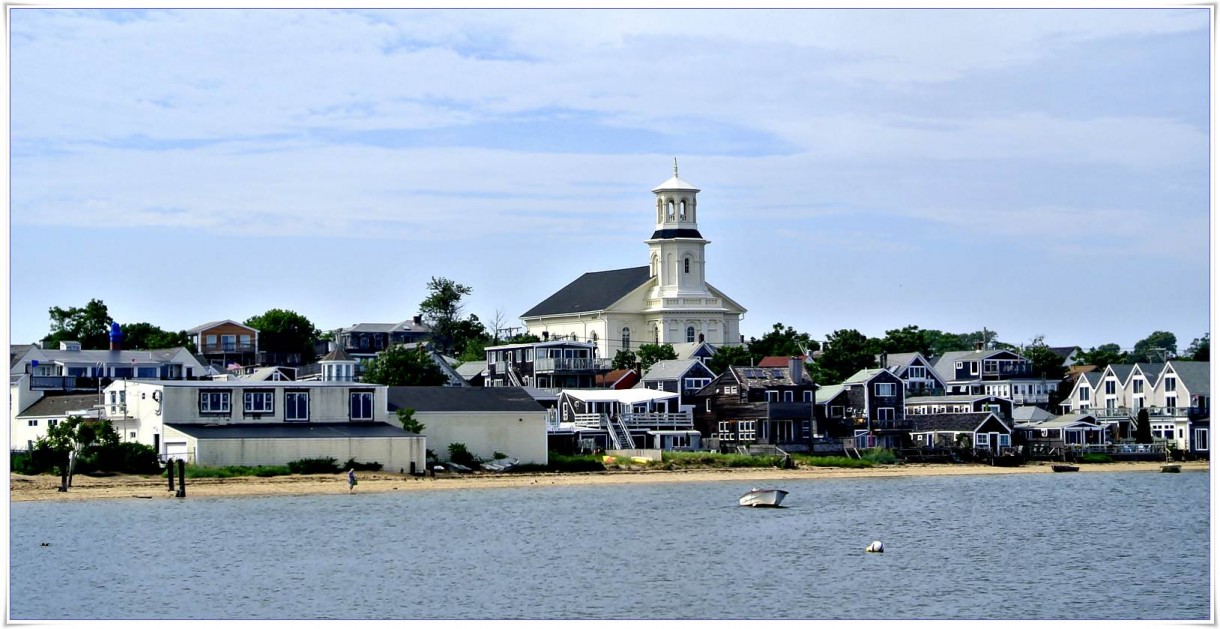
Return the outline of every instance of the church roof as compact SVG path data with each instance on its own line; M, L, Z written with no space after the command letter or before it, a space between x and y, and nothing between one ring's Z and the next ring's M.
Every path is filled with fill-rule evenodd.
M663 190L689 190L697 192L700 191L692 185L682 180L675 175L656 187L652 190L654 193Z
M623 269L586 273L552 295L525 313L521 317L531 317L603 310L651 279L649 266L642 266Z

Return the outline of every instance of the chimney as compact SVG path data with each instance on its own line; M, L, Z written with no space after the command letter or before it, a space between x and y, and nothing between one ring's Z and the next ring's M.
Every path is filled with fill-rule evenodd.
M974 351L979 352L983 350L984 342L982 341L976 341L974 344Z
M789 366L790 376L794 383L798 385L804 381L803 376L803 361L801 357L791 356L789 359Z
M111 351L120 351L122 348L122 340L123 336L120 325L116 322L112 322L109 337L109 347Z
M542 334L542 339L544 342L549 340L549 331L543 331Z
M417 314L413 317L413 321L414 325L418 325L417 326L422 324L422 316Z

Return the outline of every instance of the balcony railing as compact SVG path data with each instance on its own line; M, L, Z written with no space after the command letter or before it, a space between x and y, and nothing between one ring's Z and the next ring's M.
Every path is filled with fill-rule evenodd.
M216 353L227 353L250 352L255 351L255 345L252 343L243 343L238 342L234 343L205 343L200 348L200 352L205 354Z
M643 430L688 430L693 429L693 417L688 413L654 413L630 413L621 415L620 418L628 429ZM573 428L590 429L604 429L608 418L604 414L596 413L578 413L571 416L571 421L560 421L557 415L548 417L548 431L569 430Z
M595 370L596 365L595 359L589 358L537 358L534 362L535 373L566 372L591 372Z
M982 376L996 376L1000 377L1027 376L1031 375L1033 371L1031 366L1027 364L1019 364L1003 363L997 366L994 365L990 366L985 363L982 372Z
M1013 403L1017 405L1023 405L1045 403L1049 402L1049 394L1021 394L1019 395L1013 395L1012 398Z

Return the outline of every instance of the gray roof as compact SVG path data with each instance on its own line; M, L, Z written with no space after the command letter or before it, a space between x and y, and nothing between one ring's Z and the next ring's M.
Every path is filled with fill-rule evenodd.
M1103 373L1096 371L1082 373L1081 376L1091 388L1095 388L1101 381Z
M1126 383L1133 369L1134 365L1130 364L1110 364L1107 370L1111 370L1117 378L1120 383Z
M744 367L730 366L729 370L741 385L747 388L758 388L770 386L788 386L812 384L808 374L802 371L800 382L794 382L788 369L780 368Z
M39 350L48 361L68 363L80 363L131 364L134 360L137 364L150 362L159 363L170 363L182 348L167 348L163 349L143 350L80 350L76 351L68 350Z
M250 381L275 381L277 373L282 380L295 380L294 374L289 371L289 368L279 367L263 367L253 371L250 373L239 377L239 380Z
M195 438L202 439L307 438L312 439L335 438L378 438L418 436L399 427L383 422L303 422L297 423L239 424L214 425L171 423L166 426Z
M991 349L989 350L976 350L950 351L940 356L932 366L944 382L955 381L955 362L961 360L981 361L996 354L1005 353L1017 354L1011 350Z
M318 360L318 362L336 361L355 362L355 360L340 346L336 346L336 348Z
M911 432L940 431L969 432L974 431L994 413L988 412L980 412L976 413L947 413L924 415L908 415L907 419L911 420ZM1007 432L1011 433L1011 427L1001 420L997 418L998 423L1003 426Z
M1210 395L1210 362L1202 361L1182 361L1174 360L1169 363L1188 391L1192 394Z
M651 381L662 380L673 380L684 377L690 370L695 369L710 378L714 376L699 359L687 359L685 360L661 360L654 364L644 376L643 380Z
M857 372L843 381L843 384L847 384L864 383L883 373L889 373L888 370L879 368L873 368L871 369L862 369Z
M716 352L716 347L705 342L691 342L689 343L672 343L671 345L679 359L683 359L707 356L708 357L714 356Z
M520 317L530 317L559 314L596 311L605 309L632 291L643 285L651 279L649 266L642 266L623 269L586 273L552 295L525 313Z
M24 418L43 417L65 417L69 412L84 411L92 411L94 406L100 404L99 395L95 392L88 394L53 395L46 395L19 413L18 417Z
M844 386L841 384L836 384L834 385L825 385L819 388L815 393L815 401L820 404L826 403L844 391Z
M903 353L885 354L886 360L886 364L881 366L888 368L898 368L908 366L917 357L922 355L918 352L911 352L907 353ZM876 355L876 358L880 364L881 355Z
M532 413L541 412L543 408L529 393L518 387L424 387L390 386L388 390L388 410L393 413L402 408L410 408L420 412L483 412Z
M487 367L485 363L477 361L472 361L463 363L455 368L458 373L468 380L477 376L485 374Z
M20 360L24 354L35 346L31 344L10 345L10 367L14 366L20 362Z
M1055 416L1051 413L1036 406L1020 406L1014 408L1012 412L1013 421L1030 422L1034 422L1045 421Z

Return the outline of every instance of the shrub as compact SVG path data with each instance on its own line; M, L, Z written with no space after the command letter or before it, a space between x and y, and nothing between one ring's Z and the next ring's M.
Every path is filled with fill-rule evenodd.
M874 448L865 451L862 455L864 460L868 460L878 464L893 464L899 462L893 451L886 448Z
M289 462L287 465L288 469L294 474L329 474L341 471L338 466L336 458L330 457L321 457L319 458L306 458Z
M599 457L592 455L571 455L561 454L554 451L548 451L548 464L519 464L509 469L508 473L572 472L606 471L606 469Z
M1079 460L1084 463L1110 463L1114 461L1110 455L1102 453L1084 453Z
M844 456L816 456L800 454L793 454L793 458L800 466L823 467L866 468L875 466L876 462L868 458L860 459L856 459Z
M504 453L497 451L496 450L493 454L493 460L502 460L508 458Z
M473 454L469 452L465 444L461 443L451 443L448 447L451 462L473 468L478 466L479 461Z
M353 469L357 471L382 471L383 465L377 462L363 463L357 462L354 458L350 458L341 466L341 470Z
M231 466L215 467L186 464L185 471L187 478L228 478L248 476L269 477L283 475L288 475L292 473L288 466Z
M736 454L725 454L713 452L678 452L664 451L662 455L662 461L658 463L653 463L652 466L660 469L674 469L706 467L723 467L732 468L755 467L784 467L784 457L778 456L759 456Z

